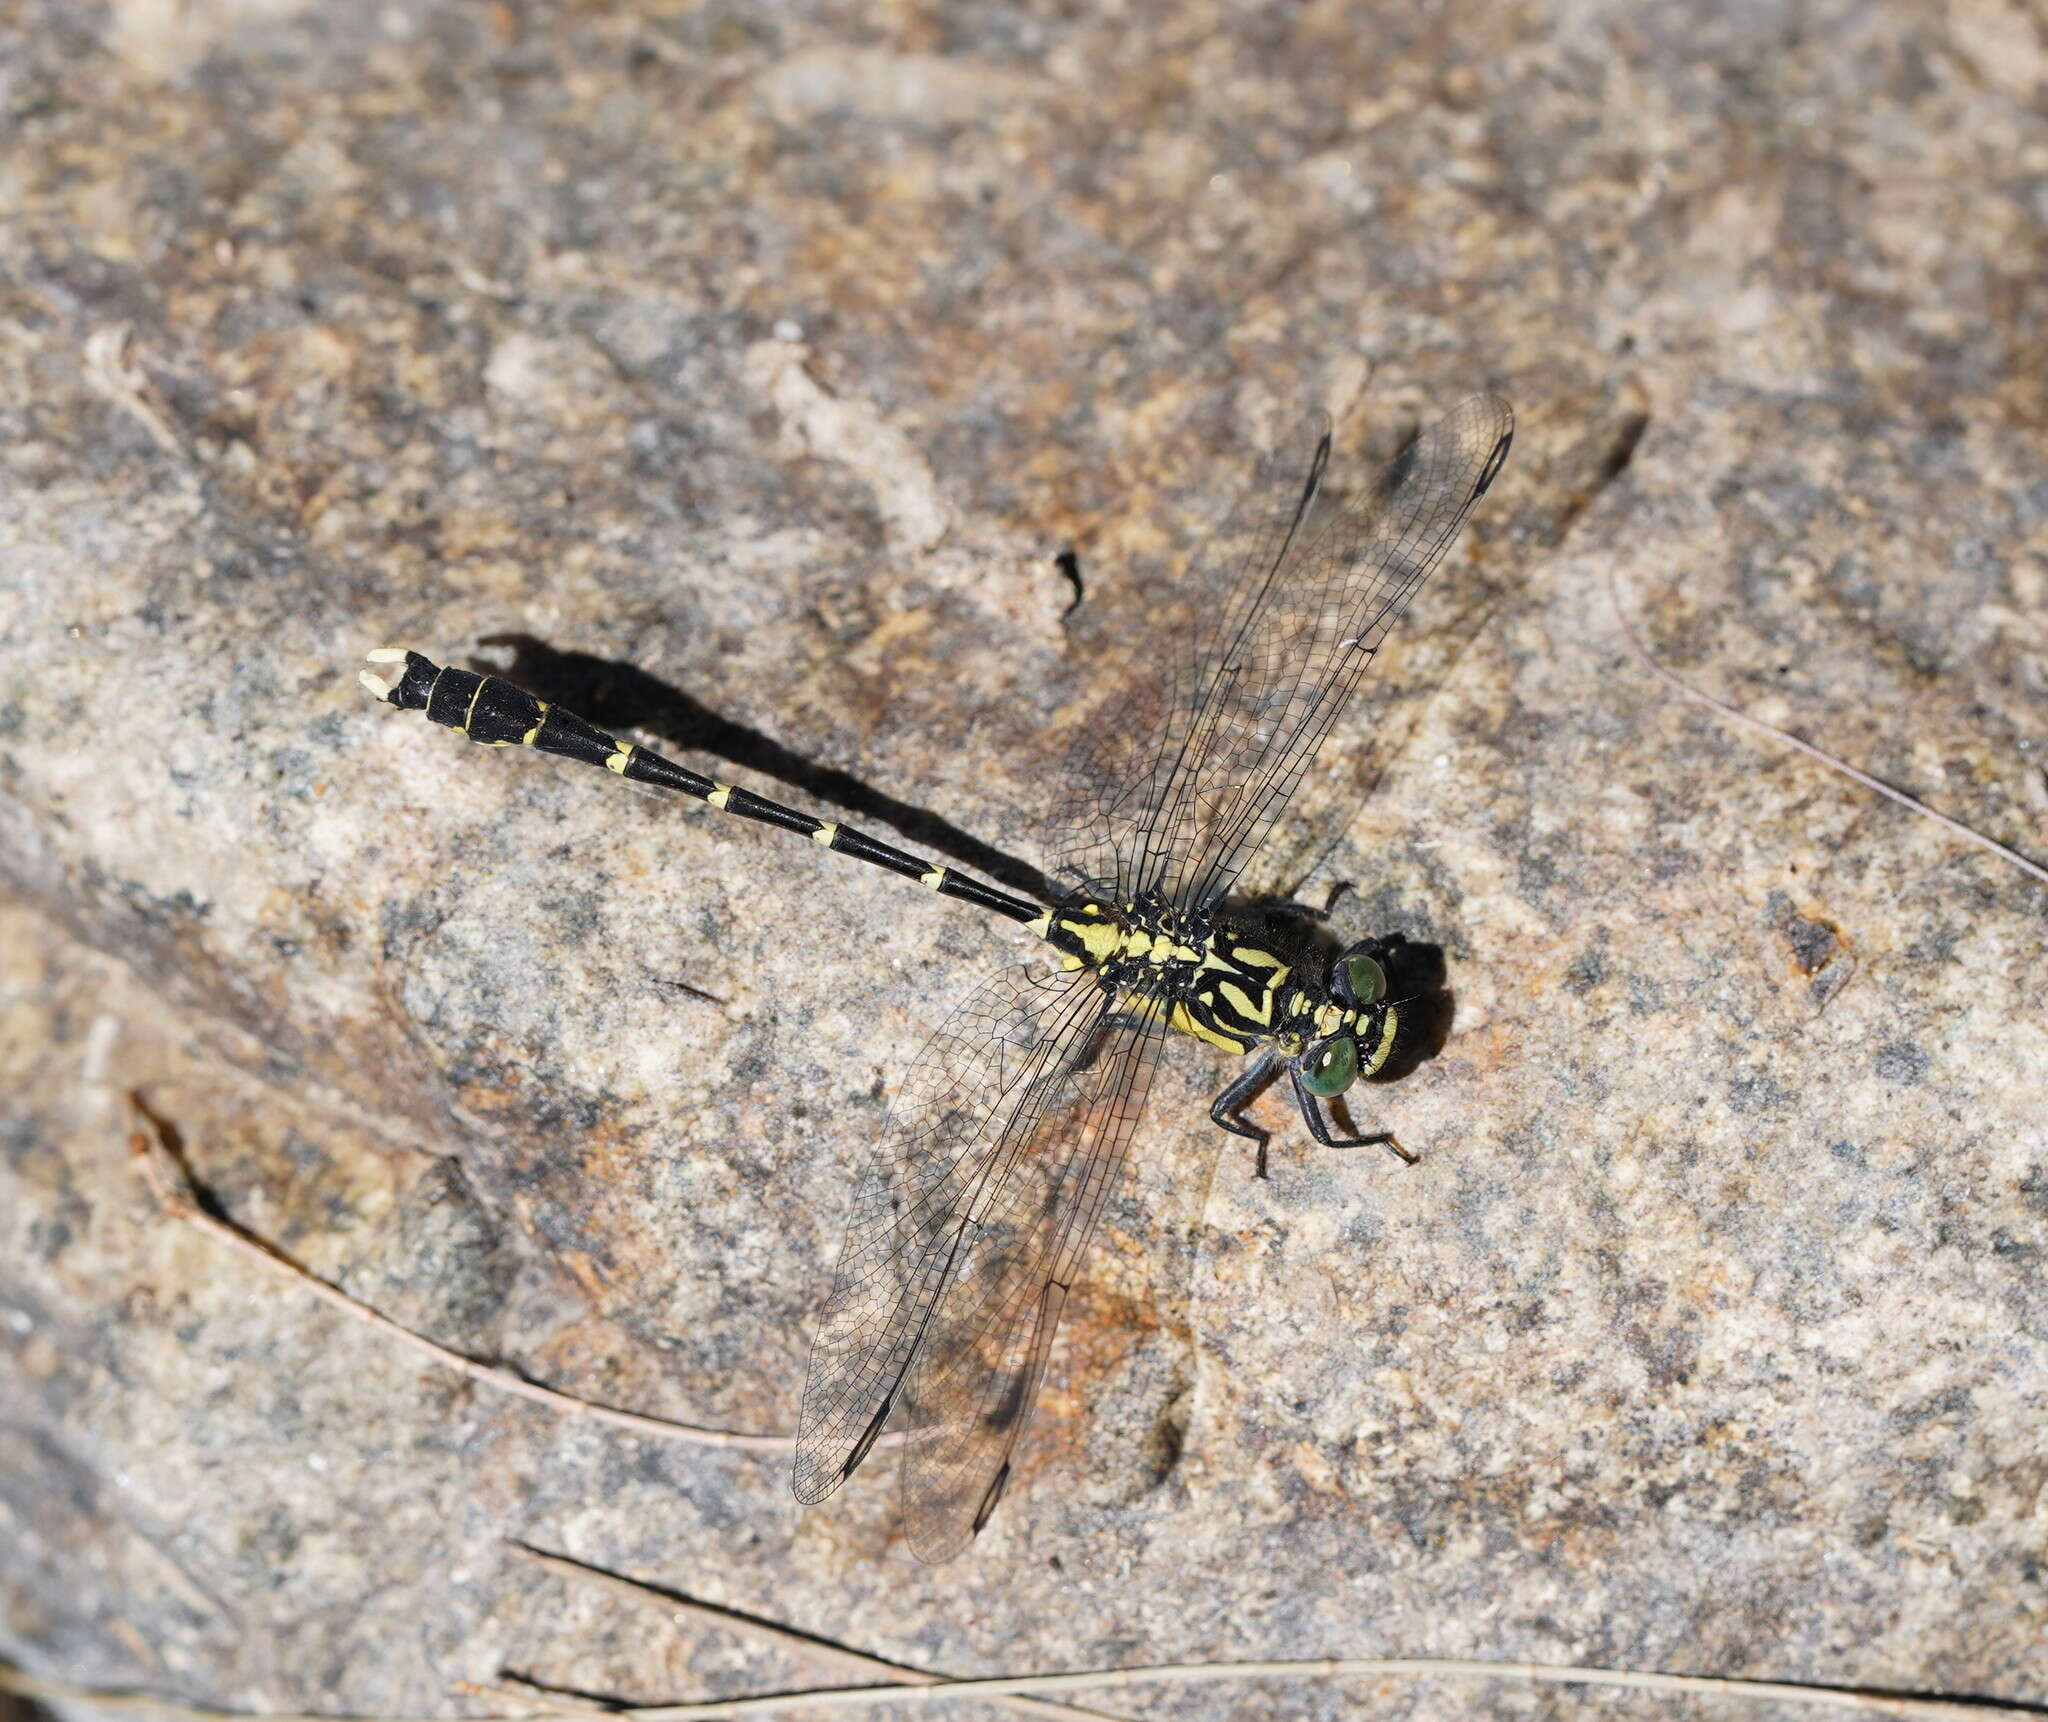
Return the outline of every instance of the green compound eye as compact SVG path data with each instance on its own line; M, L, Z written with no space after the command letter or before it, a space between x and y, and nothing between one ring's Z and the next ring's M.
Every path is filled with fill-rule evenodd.
M1301 1061L1303 1079L1310 1092L1320 1098L1333 1098L1344 1093L1352 1084L1358 1075L1358 1057L1356 1042L1349 1035L1338 1035L1317 1043L1304 1054Z
M1354 955L1343 960L1341 966L1353 999L1357 1004L1364 1005L1375 1003L1385 996L1387 985L1384 969L1373 958L1362 955Z

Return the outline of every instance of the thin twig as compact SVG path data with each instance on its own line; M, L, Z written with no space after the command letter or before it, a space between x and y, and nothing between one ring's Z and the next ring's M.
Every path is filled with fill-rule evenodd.
M1904 1697L1829 1686L1521 1662L1419 1658L1368 1658L1163 1664L1122 1669L1023 1677L948 1681L920 1687L856 1687L695 1704L639 1708L619 1713L635 1722L698 1722L702 1719L763 1715L830 1704L862 1708L947 1698L991 1698L1008 1694L1112 1689L1144 1685L1202 1685L1273 1680L1353 1678L1448 1679L1478 1681L1520 1680L1532 1683L1742 1697L1758 1701L1791 1702L1929 1722L2041 1722L2043 1708Z
M543 1405L566 1415L688 1444L760 1452L788 1451L794 1444L792 1437L708 1429L605 1406L531 1382L511 1370L481 1363L455 1352L399 1324L293 1262L258 1237L206 1211L195 1198L183 1168L163 1137L165 1126L136 1095L131 1095L131 1146L154 1196L166 1214L194 1227L415 1353L480 1385Z
M136 420L163 452L188 461L191 452L152 399L152 388L148 374L128 357L131 326L124 322L97 328L84 342L82 371L87 382L95 391Z
M1607 574L1607 586L1614 614L1630 651L1646 669L1686 698L1786 744L1871 791L1932 820L1956 835L1993 853L2038 880L2048 884L2048 869L1989 837L1932 808L1917 799L1800 738L1691 685L1659 662L1649 651L1633 625L1623 605L1615 572L1610 564Z
M612 1713L623 1722L682 1722L781 1713L832 1705L858 1709L956 1698L988 1700L1010 1695L1163 1685L1201 1685L1272 1680L1363 1678L1507 1681L1700 1695L1806 1705L1925 1722L2041 1722L2048 1705L1925 1698L1822 1685L1525 1662L1418 1658L1369 1658L1168 1664L1075 1673L823 1689L699 1703L622 1709ZM340 1722L332 1716L255 1715L171 1703L136 1694L107 1692L39 1678L0 1665L0 1689L33 1699L89 1704L116 1711L143 1712L181 1722ZM479 1722L556 1722L559 1713L528 1712ZM351 1718L348 1722L415 1722L398 1718Z
M700 1601L683 1594L642 1584L594 1567L518 1543L507 1545L542 1567L575 1582L597 1584L622 1597L658 1608L677 1621L688 1619L714 1630L721 1630L769 1644L839 1675L877 1675L905 1686L940 1684L946 1677L876 1657L737 1610ZM998 1707L1041 1718L1088 1718L1092 1721L1126 1722L1106 1712L1019 1696L992 1700Z

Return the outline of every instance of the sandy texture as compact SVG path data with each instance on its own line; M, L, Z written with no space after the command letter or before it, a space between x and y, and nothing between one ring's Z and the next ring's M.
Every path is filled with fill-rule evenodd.
M505 1552L516 1538L956 1673L1215 1656L1415 1653L1587 1661L2048 1699L2048 1015L2040 1008L2048 888L1672 698L1625 655L1605 594L1612 573L1665 661L2038 856L2048 853L2048 120L2041 20L2003 3L1648 6L592 6L19 0L0 6L0 1289L0 1653L40 1670L256 1708L475 1713L453 1686L500 1670L641 1700L787 1684L790 1663L566 1588ZM407 1323L581 1395L740 1429L790 1428L850 1169L944 1002L1021 948L1015 929L772 833L378 709L353 683L362 648L407 643L456 662L502 634L678 758L960 862L1035 859L1056 725L1271 439L1320 404L1354 467L1475 388L1510 395L1522 426L1506 475L1310 778L1266 868L1269 883L1357 882L1339 923L1440 944L1458 1006L1442 1055L1359 1106L1425 1157L1316 1152L1276 1098L1272 1183L1203 1119L1223 1063L1178 1045L1096 1249L1021 1481L983 1543L946 1570L918 1569L895 1538L889 1467L800 1515L780 1464L575 1426L431 1371L154 1214L127 1158L119 1093L144 1089L218 1207ZM1646 1700L1398 1687L1155 1701L1174 1717L1650 1715Z

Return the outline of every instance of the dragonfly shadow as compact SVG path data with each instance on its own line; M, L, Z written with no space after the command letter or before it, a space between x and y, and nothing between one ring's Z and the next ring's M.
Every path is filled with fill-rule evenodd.
M916 845L1040 902L1053 901L1044 873L966 833L943 818L880 791L847 771L815 763L752 727L728 719L681 690L632 665L581 652L560 650L524 632L481 635L479 644L512 654L509 666L474 661L475 669L502 677L611 731L641 729L680 751L711 755L747 772L765 776L850 813L885 823Z

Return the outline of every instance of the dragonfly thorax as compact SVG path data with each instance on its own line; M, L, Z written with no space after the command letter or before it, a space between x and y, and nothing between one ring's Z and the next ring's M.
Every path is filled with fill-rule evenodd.
M1126 998L1132 1008L1162 1018L1173 1028L1240 1054L1290 1029L1285 1000L1307 996L1290 982L1292 963L1258 938L1225 922L1143 896L1124 904L1111 904L1088 898L1072 900L1033 925L1058 950L1067 969L1094 969L1105 987ZM1315 1004L1326 1002L1318 987Z
M1080 896L1047 913L1031 926L1058 951L1067 970L1090 969L1132 1009L1165 1020L1170 1028L1239 1054L1269 1045L1292 1057L1339 1036L1356 1040L1360 1074L1376 1072L1392 1048L1397 1019L1391 1003L1343 998L1333 989L1326 963L1284 938L1269 938L1263 925L1179 910L1150 897L1118 905Z
M1201 970L1214 949L1214 933L1207 915L1181 911L1150 894L1117 905L1088 897L1075 898L1035 922L1032 928L1062 953L1064 968L1098 970L1108 985L1149 987L1172 992L1183 990Z

